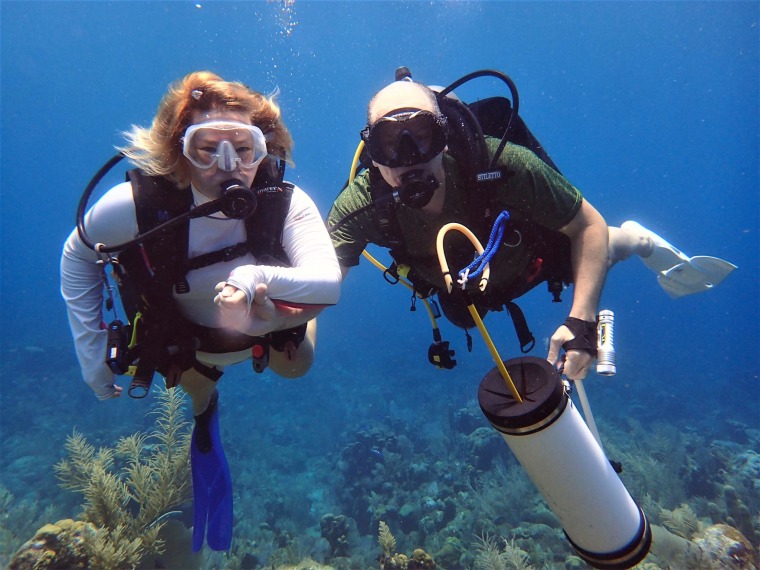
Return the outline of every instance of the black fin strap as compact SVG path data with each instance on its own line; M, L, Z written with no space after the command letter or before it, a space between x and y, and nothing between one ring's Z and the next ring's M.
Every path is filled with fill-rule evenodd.
M526 320L522 311L518 305L512 301L508 301L505 305L512 320L522 353L528 353L535 347L535 338L533 334L529 329Z
M574 338L564 343L561 347L566 351L573 349L585 351L595 357L597 356L597 323L594 321L586 321L572 317L568 317L563 324L567 327L574 336Z
M153 325L146 327L143 340L144 345L141 347L139 360L137 365L136 370L127 393L132 397L137 398L142 398L149 392L155 373L162 355L162 350L166 333L165 327Z
M302 324L292 328L277 331L269 332L270 342L273 349L279 352L283 352L286 347L286 342L291 341L297 349L304 340L307 328L307 323Z

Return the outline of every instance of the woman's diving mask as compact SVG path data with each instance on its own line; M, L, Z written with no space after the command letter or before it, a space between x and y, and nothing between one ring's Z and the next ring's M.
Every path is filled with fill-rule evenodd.
M235 121L210 121L203 123L192 125L188 127L183 138L183 153L194 166L203 169L208 169L215 165L223 171L232 172L237 168L250 169L257 167L267 155L266 138L258 127Z

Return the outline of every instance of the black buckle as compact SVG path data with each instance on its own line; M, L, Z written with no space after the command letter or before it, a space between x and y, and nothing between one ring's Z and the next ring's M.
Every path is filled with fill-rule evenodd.
M455 351L449 349L450 341L436 341L429 346L428 355L429 362L438 368L443 369L453 369L457 362L451 357L455 355Z
M394 285L398 283L400 279L398 272L398 268L395 262L383 272L383 276L386 281L391 284Z
M225 247L222 251L222 259L225 263L233 260L239 257L238 252L238 248L240 244L235 244L237 245Z

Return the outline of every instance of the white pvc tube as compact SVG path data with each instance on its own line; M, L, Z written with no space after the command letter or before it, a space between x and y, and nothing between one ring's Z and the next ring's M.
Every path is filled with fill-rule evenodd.
M558 373L546 360L533 357L523 357L504 362L520 393L522 401L518 403L506 388L496 368L489 372L481 383L478 396L481 408L489 421L499 432L560 522L569 540L581 558L594 567L602 569L627 569L635 565L645 557L651 545L651 530L643 512L633 500L567 393Z
M618 551L628 546L639 535L641 522L640 510L631 497L571 401L567 405L561 416L547 428L529 435L516 436L501 434L575 545L593 553L602 554Z

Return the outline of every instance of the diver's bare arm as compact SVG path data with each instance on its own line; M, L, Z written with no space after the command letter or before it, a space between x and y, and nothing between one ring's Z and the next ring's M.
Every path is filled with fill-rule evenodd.
M584 200L580 209L571 222L559 230L570 238L574 285L573 303L569 315L585 321L594 321L596 317L597 307L606 276L608 261L608 229L605 220L591 204Z

